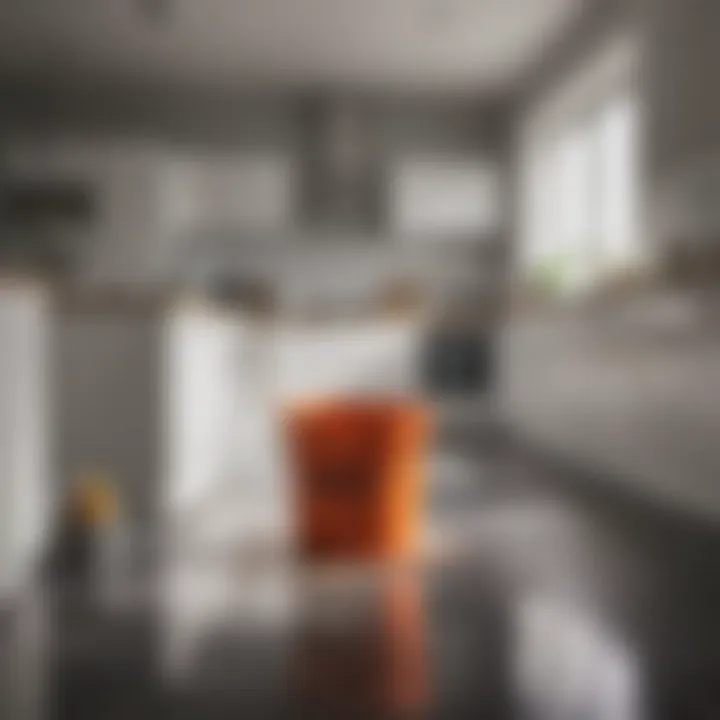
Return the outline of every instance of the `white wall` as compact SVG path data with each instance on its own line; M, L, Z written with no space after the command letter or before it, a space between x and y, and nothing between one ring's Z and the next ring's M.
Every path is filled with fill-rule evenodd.
M0 592L15 589L39 559L48 536L52 490L49 466L47 425L50 409L47 380L47 354L48 326L47 297L39 287L17 281L0 283L0 340L2 347L0 354Z

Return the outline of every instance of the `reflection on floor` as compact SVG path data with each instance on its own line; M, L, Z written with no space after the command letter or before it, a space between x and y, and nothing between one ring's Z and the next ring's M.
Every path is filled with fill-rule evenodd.
M311 570L280 561L252 562L229 557L181 558L164 566L153 578L93 591L58 586L29 594L19 608L3 613L0 661L0 717L11 719L267 718L523 718L543 720L689 720L720 717L720 625L715 621L720 603L720 541L712 530L588 495L555 481L548 468L520 453L497 448L473 454L440 456L431 493L431 524L443 547L419 565L391 571L374 569Z

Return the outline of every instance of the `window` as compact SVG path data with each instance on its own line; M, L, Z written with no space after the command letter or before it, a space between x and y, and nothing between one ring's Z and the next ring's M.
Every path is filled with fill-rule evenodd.
M617 274L633 273L645 263L639 214L641 181L640 172L641 106L633 92L640 56L637 39L631 31L610 37L536 101L524 118L521 128L521 224L520 263L524 278L532 282L540 279L547 285L565 293L585 290Z
M609 262L615 264L630 264L639 260L640 240L640 231L638 213L640 180L639 171L638 113L636 103L626 96L609 104L601 116L599 126L599 152L602 211L599 218L601 225L601 235L605 240L605 253Z
M637 265L641 256L638 219L639 189L638 105L628 94L616 94L601 102L590 112L534 138L526 148L525 187L525 219L523 264L526 275L552 279L564 292L588 288L611 274Z

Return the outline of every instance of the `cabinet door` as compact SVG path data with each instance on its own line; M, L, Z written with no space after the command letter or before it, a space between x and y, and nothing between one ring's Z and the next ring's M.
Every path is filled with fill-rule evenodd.
M497 174L492 166L485 162L451 157L429 157L409 158L399 161L393 171L392 180L391 214L394 231L402 235L460 235L475 234L484 235L498 228L500 212Z
M168 161L164 175L164 183L167 223L171 232L182 234L219 231L226 232L248 231L259 232L285 230L292 220L294 201L294 171L291 159L281 154L257 152L233 156L201 156Z

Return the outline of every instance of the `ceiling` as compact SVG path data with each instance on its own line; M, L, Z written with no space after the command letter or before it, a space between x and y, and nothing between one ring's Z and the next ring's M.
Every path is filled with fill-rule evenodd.
M542 51L570 22L583 0L0 0L0 71L88 79L190 83L253 82L263 83L391 86L488 90L504 87L520 77Z

